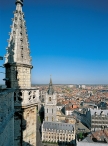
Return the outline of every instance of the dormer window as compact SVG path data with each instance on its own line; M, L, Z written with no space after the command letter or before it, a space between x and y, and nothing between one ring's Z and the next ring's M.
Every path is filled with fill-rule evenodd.
M100 114L103 118L105 115L103 111L102 110Z
M14 27L17 28L17 26L18 25L14 24Z
M15 17L15 20L17 20L17 17Z
M19 26L22 28L22 25Z
M21 14L21 11L18 12Z
M14 32L13 30L13 34L16 34L15 30Z
M20 32L20 35L22 35L22 32Z
M97 112L95 112L95 116L97 116Z

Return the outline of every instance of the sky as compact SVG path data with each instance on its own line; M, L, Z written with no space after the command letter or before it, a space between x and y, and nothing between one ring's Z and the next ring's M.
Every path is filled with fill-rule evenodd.
M49 82L50 75L52 75L52 79L54 84L108 84L108 0L46 0L24 0L23 12L25 13L25 17L30 45L32 60L33 69L32 70L32 75L31 79L33 84L48 84ZM12 23L11 18L13 18L13 12L15 9L15 0L0 0L0 56L6 55L7 39L9 39L10 26ZM3 79L5 74L0 73L0 84L4 83ZM4 68L0 68L0 72L5 72ZM4 64L4 60L0 62L0 66Z

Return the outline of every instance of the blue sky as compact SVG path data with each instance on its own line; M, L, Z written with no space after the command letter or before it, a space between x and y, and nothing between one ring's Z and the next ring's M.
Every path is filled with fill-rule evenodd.
M25 14L26 23L28 32L33 67L32 72L32 83L39 84L46 84L49 82L50 74L52 75L53 83L74 84L108 84L108 0L46 0L25 0L23 10ZM0 56L4 56L6 54L7 40L9 37L8 32L10 32L10 26L12 23L11 18L13 18L13 12L15 8L14 0L0 0ZM0 83L3 83L4 74L0 74ZM1 66L5 61L0 61ZM0 71L4 71L4 69L0 68Z

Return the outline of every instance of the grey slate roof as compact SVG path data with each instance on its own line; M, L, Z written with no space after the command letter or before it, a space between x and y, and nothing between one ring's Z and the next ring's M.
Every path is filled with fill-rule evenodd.
M96 143L98 142L92 143L88 142L84 142L80 141L82 142L77 142L77 146L108 146L108 144L106 143Z
M101 111L102 113L102 110L105 115L108 115L108 109L103 110L99 109L90 109L91 115L94 115L96 111L97 115L100 115Z
M58 105L56 106L63 106L60 102L56 104Z
M74 124L66 123L52 122L48 122L44 121L43 124L43 128L46 129L60 130L63 130L74 131L75 127L75 125Z
M86 142L93 143L93 140L89 137L88 136L83 140L81 141Z

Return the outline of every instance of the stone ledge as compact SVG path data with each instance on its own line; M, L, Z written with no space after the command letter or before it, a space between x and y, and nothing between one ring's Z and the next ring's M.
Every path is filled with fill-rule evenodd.
M37 103L31 103L33 104L29 104L17 106L18 105L14 106L16 110L17 107L18 109L20 109L18 108L23 109L31 107L36 106L39 104Z
M19 67L17 66L27 67L32 69L33 67L34 66L25 64L17 63L7 63L3 65L5 66L3 67L8 67L12 66Z

